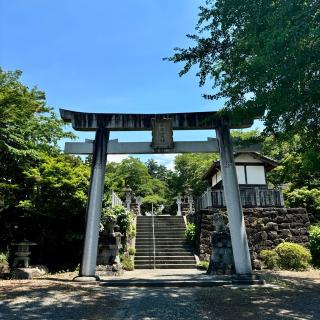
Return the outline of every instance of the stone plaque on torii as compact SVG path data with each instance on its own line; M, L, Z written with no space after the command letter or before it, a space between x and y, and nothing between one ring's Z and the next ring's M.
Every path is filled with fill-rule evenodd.
M238 275L247 275L252 273L250 257L242 209L230 134L230 129L251 128L254 119L240 121L229 116L214 112L171 113L163 114L127 114L105 113L86 113L60 109L61 118L66 122L71 122L74 129L81 131L96 131L95 140L82 143L66 143L65 152L73 154L93 154L92 167L86 219L86 228L83 255L79 276L76 280L82 281L98 279L95 273L100 219L103 195L104 178L107 154L143 154L166 153L203 152L219 152L226 204L227 209L236 271ZM206 141L187 141L173 142L172 135L172 130L208 130L206 129L216 130L217 139L210 138ZM109 140L109 131L153 131L153 142L118 142L118 140ZM242 151L256 151L258 146L252 146Z
M174 148L173 135L172 123L172 119L170 118L166 118L168 119L153 119L152 122L152 142L151 147L156 153L156 151L160 152L164 152L169 149L169 150Z

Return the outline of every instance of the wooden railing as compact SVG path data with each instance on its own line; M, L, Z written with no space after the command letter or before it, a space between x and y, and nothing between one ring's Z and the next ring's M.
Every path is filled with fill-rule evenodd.
M284 207L283 195L281 190L275 189L269 189L256 187L254 188L240 188L240 196L243 207ZM202 195L196 199L196 211L203 209L212 208L217 207L217 208L226 206L224 194L224 190L221 189L217 190L211 190L209 187Z

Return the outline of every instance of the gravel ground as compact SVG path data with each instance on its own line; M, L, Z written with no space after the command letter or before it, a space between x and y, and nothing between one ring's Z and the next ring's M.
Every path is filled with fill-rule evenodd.
M82 284L69 281L75 275L71 273L50 276L42 279L28 280L6 280L0 281L0 319L39 319L43 320L50 319L56 320L61 319L159 319L217 319L237 319L320 319L320 271L313 271L305 272L262 272L263 277L267 279L269 286L247 287L238 287L234 286L224 287L198 288L113 288L97 284ZM165 278L174 276L172 270L161 273L144 271L123 275L128 278ZM188 277L188 272L176 271L175 277ZM193 278L197 276L196 271L189 276Z

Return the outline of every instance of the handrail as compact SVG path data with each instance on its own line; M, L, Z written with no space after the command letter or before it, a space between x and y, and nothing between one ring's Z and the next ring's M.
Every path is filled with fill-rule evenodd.
M261 188L257 187L251 188L240 187L240 196L243 207L284 207L283 195L281 190L277 189L273 189ZM226 206L225 202L224 191L223 189L219 189L211 190L209 187L201 196L196 199L196 210L198 211L204 209L215 207L224 207Z
M155 235L154 220L154 214L152 211L152 232L153 248L153 269L156 269L155 264L156 266L156 255L155 240Z
M112 198L111 205L113 209L116 205L123 205L123 203L119 196L113 191L112 192Z

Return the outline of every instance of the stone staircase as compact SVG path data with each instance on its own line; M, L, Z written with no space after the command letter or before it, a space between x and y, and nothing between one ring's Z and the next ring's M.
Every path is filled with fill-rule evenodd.
M137 223L136 247L135 262L135 269L188 269L196 267L196 263L191 246L186 242L184 233L185 231L185 224L182 216L154 216L154 238L153 235L153 225L152 221L153 217L149 216L137 216Z

